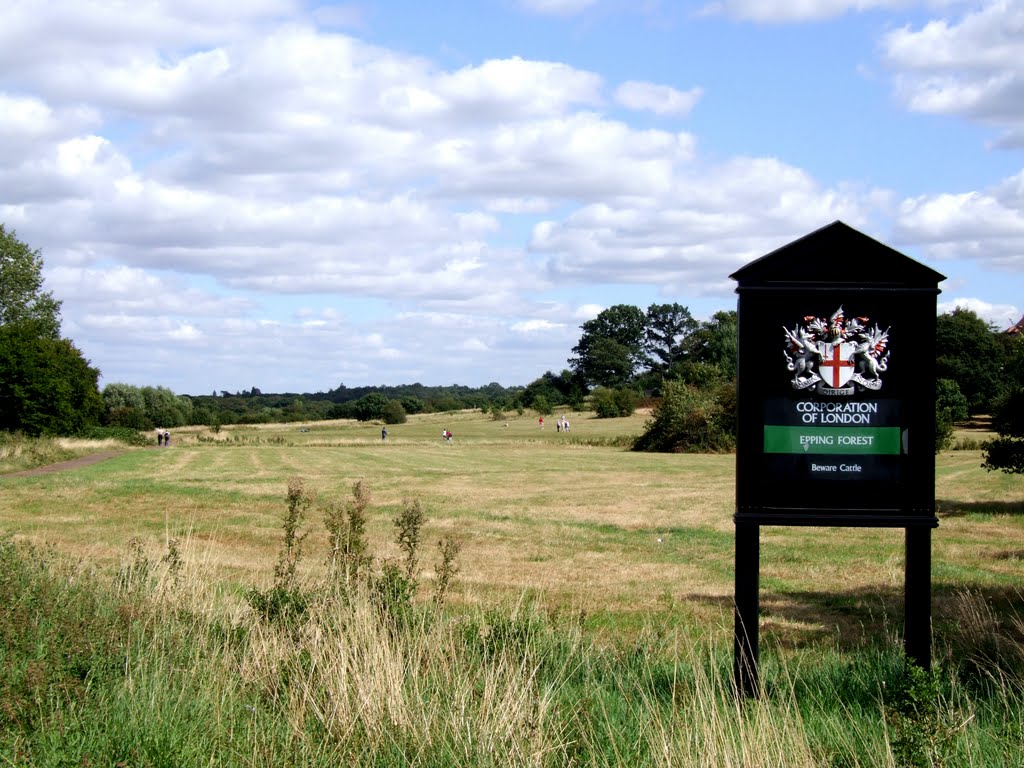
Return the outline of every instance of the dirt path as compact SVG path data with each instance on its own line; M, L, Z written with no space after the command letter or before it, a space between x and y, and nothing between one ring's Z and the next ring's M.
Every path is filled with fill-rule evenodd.
M107 460L121 454L119 452L111 451L79 457L75 459L26 470L0 475L0 477L27 477L38 476L76 469Z

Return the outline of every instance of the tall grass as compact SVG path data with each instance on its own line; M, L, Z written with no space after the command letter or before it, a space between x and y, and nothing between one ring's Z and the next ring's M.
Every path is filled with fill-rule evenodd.
M61 440L54 438L31 438L18 433L0 431L0 474L19 471L74 458L77 454L74 449L65 445Z
M763 650L763 697L743 703L732 692L731 651L693 628L672 628L655 617L633 641L596 643L579 619L525 600L484 609L445 610L432 601L416 601L407 612L383 611L369 587L338 591L307 580L300 585L311 597L298 622L271 621L242 602L218 602L189 544L171 543L161 558L134 547L114 574L62 560L50 553L7 540L0 543L0 650L0 752L8 765L441 766L785 766L1020 765L1024 740L1021 646L1003 631L998 650L991 642L994 617L969 593L960 598L963 632L939 649L940 671L933 676L907 669L895 643L886 641L850 654L826 650L801 665L775 647Z

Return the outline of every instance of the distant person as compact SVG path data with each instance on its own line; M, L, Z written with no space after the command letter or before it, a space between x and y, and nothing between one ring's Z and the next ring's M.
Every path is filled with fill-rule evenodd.
M170 442L170 435L169 431L165 430L163 434L164 440L164 447L165 447L169 446Z
M386 427L382 427L381 433L381 437L382 441L386 441L388 434Z
M163 445L163 433L160 428L157 428L157 433L158 447Z
M562 428L562 422L560 421L556 421L556 432L561 432Z
M543 416L539 416L539 426L542 431L544 428L544 420Z

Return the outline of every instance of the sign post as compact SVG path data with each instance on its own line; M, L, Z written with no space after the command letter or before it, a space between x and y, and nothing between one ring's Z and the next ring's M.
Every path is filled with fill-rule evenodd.
M732 275L737 285L739 329L735 581L735 678L741 695L757 694L759 531L761 525L902 527L906 529L905 644L907 655L924 668L930 668L931 644L930 572L931 529L937 526L934 495L935 339L937 286L944 276L840 222L835 222L750 263Z

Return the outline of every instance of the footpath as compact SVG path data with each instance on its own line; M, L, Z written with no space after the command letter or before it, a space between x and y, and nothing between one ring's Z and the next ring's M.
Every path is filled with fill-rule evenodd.
M107 460L121 454L119 452L111 451L79 457L75 459L26 470L0 475L0 477L27 477L38 476L76 469Z

